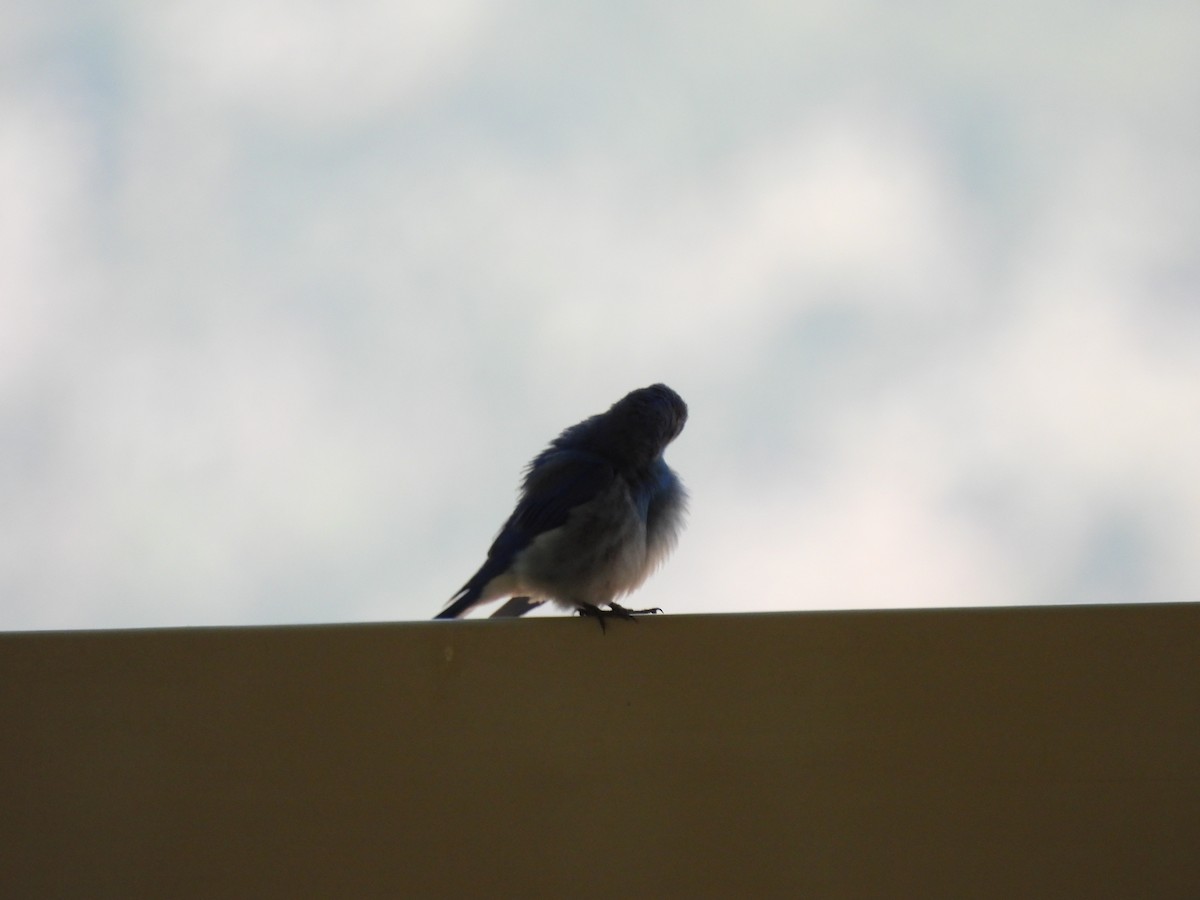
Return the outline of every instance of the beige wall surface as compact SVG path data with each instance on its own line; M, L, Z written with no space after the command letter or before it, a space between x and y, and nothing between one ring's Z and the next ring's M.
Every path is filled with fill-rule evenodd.
M662 617L608 626L577 619L0 635L0 895L15 897L972 897L1200 898L1200 605L1177 605Z

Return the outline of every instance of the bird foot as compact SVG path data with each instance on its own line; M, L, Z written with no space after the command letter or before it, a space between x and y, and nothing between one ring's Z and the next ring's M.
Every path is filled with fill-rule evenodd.
M664 611L658 607L635 610L628 609L615 602L608 603L610 609L610 613L624 619L633 620L634 616L659 614Z
M662 609L658 607L638 610L631 610L611 601L607 610L591 604L582 605L576 609L576 613L582 617L592 617L597 619L602 628L602 632L606 631L606 619L615 618L631 621L636 621L636 616L661 613Z

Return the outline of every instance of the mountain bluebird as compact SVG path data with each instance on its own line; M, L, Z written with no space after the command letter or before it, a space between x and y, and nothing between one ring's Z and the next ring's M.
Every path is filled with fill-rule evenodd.
M490 548L486 561L436 618L457 618L479 604L510 597L492 616L519 616L547 601L603 621L610 616L630 619L636 614L661 612L657 609L627 610L615 599L637 588L663 561L675 545L683 523L687 495L679 479L663 460L664 449L683 431L688 409L678 393L659 383L630 392L606 411L566 429L529 464L524 475L519 501Z

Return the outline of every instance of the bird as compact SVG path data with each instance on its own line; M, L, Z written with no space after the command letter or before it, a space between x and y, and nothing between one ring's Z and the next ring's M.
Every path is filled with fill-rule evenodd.
M478 571L455 593L435 619L459 618L478 605L508 597L491 617L518 617L547 602L599 620L603 631L606 618L632 619L637 615L661 612L661 608L629 610L619 604L616 599L638 588L673 550L684 524L688 495L676 473L664 462L664 450L681 433L688 416L687 406L676 392L660 382L630 392L607 410L563 430L525 469L517 505L497 535Z

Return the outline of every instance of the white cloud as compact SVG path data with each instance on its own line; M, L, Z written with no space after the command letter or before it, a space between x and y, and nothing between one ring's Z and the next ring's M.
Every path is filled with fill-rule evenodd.
M0 385L0 396L24 383L59 340L55 329L71 327L83 293L95 291L97 275L90 232L93 222L88 193L92 164L87 133L73 117L36 96L0 92L0 223Z
M196 95L207 98L208 104L247 111L270 120L308 129L343 127L422 97L442 80L459 74L475 41L488 24L490 4L476 0L451 0L434 4L398 4L376 0L346 6L310 0L218 0L214 2L173 3L150 9L145 23L150 81L162 79L164 87L185 97Z
M0 518L4 625L153 624L430 615L473 568L509 508L521 466L555 431L652 379L672 382L692 404L692 423L670 455L695 493L693 520L676 556L646 589L669 611L1036 602L1064 599L1188 599L1200 594L1200 564L1190 545L1200 523L1196 228L1200 212L1195 131L1176 115L1195 56L1179 53L1195 13L1139 18L1136 58L1161 39L1166 55L1148 72L1108 54L1125 14L1093 15L1065 56L1052 35L1025 35L1045 4L1007 14L999 37L958 8L950 21L895 13L902 33L883 27L875 4L788 16L764 4L740 16L732 40L715 5L675 32L671 11L651 10L648 43L636 42L622 11L596 8L586 28L569 15L519 21L483 4L342 6L262 2L95 12L109 30L39 27L35 43L54 52L17 55L20 85L4 88L0 121L0 398L0 437L22 452ZM1057 37L1080 10L1063 3L1051 10ZM1023 35L1038 42L1019 67L1009 63ZM1064 97L1089 100L1061 120Z

